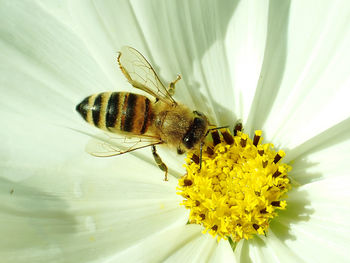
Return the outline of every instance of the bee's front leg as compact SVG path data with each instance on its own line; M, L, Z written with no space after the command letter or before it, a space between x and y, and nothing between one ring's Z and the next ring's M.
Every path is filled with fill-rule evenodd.
M168 91L171 96L173 96L175 92L175 84L181 79L181 75L178 75L176 79L172 82L169 84L169 86Z
M165 171L165 176L164 181L168 181L168 177L167 176L168 172L168 168L164 162L162 160L158 154L156 150L156 148L153 144L152 147L152 153L155 161L158 167L163 171Z

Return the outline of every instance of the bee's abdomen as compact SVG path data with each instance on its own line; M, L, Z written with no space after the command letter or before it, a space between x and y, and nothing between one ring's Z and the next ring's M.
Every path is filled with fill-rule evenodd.
M144 134L147 130L151 122L152 108L151 102L147 97L137 94L122 92L106 92L92 95L84 99L81 103L76 106L76 109L87 122L101 129L116 132L120 131L125 132L129 132L135 134Z

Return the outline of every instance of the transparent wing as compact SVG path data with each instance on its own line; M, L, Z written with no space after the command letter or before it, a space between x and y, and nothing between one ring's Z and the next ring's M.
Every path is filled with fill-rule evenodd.
M132 47L124 46L121 50L118 57L118 62L121 70L130 83L136 88L140 89L163 101L167 103L174 104L176 103L172 97L162 83L154 70L148 61L144 58L145 57Z
M86 152L94 156L101 157L108 157L115 156L133 151L139 149L154 145L161 144L163 142L156 138L145 136L139 137L135 137L127 138L122 135L112 135L104 133L104 134L93 136L86 146Z

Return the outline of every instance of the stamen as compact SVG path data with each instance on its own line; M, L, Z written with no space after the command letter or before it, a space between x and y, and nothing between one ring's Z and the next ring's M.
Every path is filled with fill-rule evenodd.
M182 185L186 186L190 186L194 183L190 180L186 179L182 182L185 183Z
M277 207L281 206L280 205L280 201L273 201L272 203L271 201L271 205Z
M265 168L267 167L268 161L262 161L262 167Z
M209 145L206 150L206 153L209 155L213 155L214 153L213 147L212 149Z
M196 162L194 163L199 164L199 160L200 161L198 156L195 154L193 154L191 158L193 162Z
M223 131L220 131L223 136L223 137L225 141L228 145L232 145L234 141L232 136L229 132L228 133L226 129L223 129Z
M242 136L240 143L240 144L242 147L246 147L247 140L247 136L242 137L244 136Z
M238 132L241 132L243 128L243 126L241 122L239 122L235 125L234 130L234 136L237 136Z
M287 174L292 169L289 165L282 163L281 159L286 155L283 151L274 152L272 144L262 144L261 131L256 131L252 141L247 134L237 130L237 136L232 136L228 129L210 131L212 139L204 141L202 156L202 166L199 170L199 150L190 152L187 156L186 163L187 174L179 180L179 194L185 198L181 204L190 210L189 223L202 225L205 231L214 237L228 239L231 245L239 240L252 238L255 234L266 235L271 219L277 215L277 210L285 209L287 204L283 199L284 195L291 187Z
M212 132L211 130L211 135L213 140L214 146L215 146L221 142L220 136L217 130L213 130Z
M281 149L276 155L273 162L276 164L279 160L285 156L285 154Z
M272 176L275 178L279 176L280 174L281 176L281 173L278 169Z
M260 130L256 131L255 132L255 133L253 141L253 145L256 146L258 145L260 138L262 134L262 131Z

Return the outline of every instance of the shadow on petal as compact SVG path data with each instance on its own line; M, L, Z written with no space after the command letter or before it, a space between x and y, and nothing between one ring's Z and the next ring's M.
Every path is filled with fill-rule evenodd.
M274 101L276 98L284 73L286 61L287 39L287 34L289 17L290 1L270 1L269 6L268 21L267 36L264 59L258 84L247 123L247 126L253 129L259 129L263 126L272 108Z
M287 199L287 206L286 210L278 211L278 216L272 220L270 224L270 228L277 237L281 242L285 242L287 240L296 240L297 238L291 230L291 226L297 224L301 222L310 220L310 216L314 213L314 209L311 208L311 203L308 197L307 191L301 190L298 188L294 188L288 193L290 193ZM255 261L251 256L252 254L251 248L252 249L251 245L257 249L267 246L267 245L264 239L269 239L269 232L266 233L266 238L262 236L257 236L250 240L242 240L237 247L237 252L240 256L240 261L250 263Z
M254 262L250 256L250 246L249 241L245 240L241 241L241 243L239 257L239 262L252 263Z
M5 241L1 244L2 250L7 253L2 258L6 261L6 256L17 262L30 262L39 256L37 253L25 253L26 251L35 250L41 248L38 252L40 257L49 261L53 260L65 253L64 249L70 249L69 241L71 243L74 233L78 232L78 223L73 215L69 213L70 207L68 203L59 197L19 182L12 182L4 178L0 178L1 204L1 220L3 227L1 231Z
M349 131L350 127L350 117L341 122L306 141L300 145L289 151L288 155L291 159L295 159L295 161L306 158L308 154L322 150L350 139L350 135Z
M289 192L289 196L287 199L287 206L286 210L279 211L277 218L271 222L270 226L273 230L276 235L281 241L292 240L296 240L297 237L291 232L291 226L303 221L309 221L311 214L313 214L315 210L311 207L311 203L308 197L308 193L304 190L300 190L299 188L294 188Z
M292 178L296 179L301 185L309 183L324 177L324 174L320 173L304 173L309 168L320 164L317 162L310 162L308 157L309 155L328 148L338 144L346 141L350 139L350 133L348 132L350 128L350 118L348 118L343 121L317 135L298 146L292 149L288 150L286 148L286 161L292 163L293 169L291 173Z

